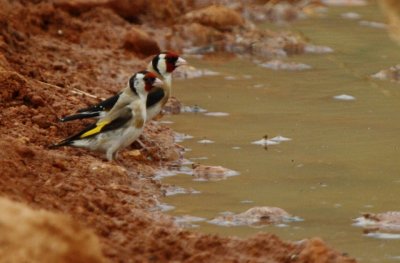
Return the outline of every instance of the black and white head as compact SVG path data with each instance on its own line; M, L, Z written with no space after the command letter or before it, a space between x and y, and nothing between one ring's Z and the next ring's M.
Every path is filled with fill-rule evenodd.
M129 79L129 86L132 91L132 92L141 97L143 96L147 96L147 93L151 91L154 87L162 87L163 83L160 79L158 79L155 73L148 71L144 70L136 73Z
M151 66L154 72L158 72L157 73L165 78L167 74L168 75L171 74L177 67L188 64L186 61L177 54L173 52L167 51L168 52L163 52L157 55L153 58L151 62Z

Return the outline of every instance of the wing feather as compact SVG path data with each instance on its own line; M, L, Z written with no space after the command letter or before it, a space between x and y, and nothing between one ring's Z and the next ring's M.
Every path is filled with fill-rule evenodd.
M97 104L89 107L78 110L79 114L81 112L90 112L105 111L109 111L115 104L118 100L122 92L120 92L115 95L104 100Z
M114 130L119 128L126 124L128 121L132 119L133 115L131 109L128 107L124 107L126 108L120 109L122 110L116 114L118 114L116 118L112 119L104 118L106 119L99 120L96 124L96 126L91 129L86 131L79 136L80 139L88 138L101 133L108 131Z
M146 104L146 108L147 108L151 107L159 102L163 99L165 95L165 91L161 88L153 88L153 90L148 94Z
M74 141L82 139L86 139L94 136L103 132L114 130L119 128L124 125L134 117L132 112L129 107L125 107L115 114L112 114L116 117L112 119L112 116L107 117L89 125L79 132L65 139L58 143L50 145L49 148L54 148L62 146L71 145Z

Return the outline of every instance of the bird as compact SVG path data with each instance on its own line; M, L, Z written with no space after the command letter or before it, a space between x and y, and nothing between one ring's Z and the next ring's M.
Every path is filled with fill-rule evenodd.
M148 71L156 73L158 78L164 82L164 86L155 88L148 94L146 105L147 111L147 120L150 120L159 114L171 95L172 73L176 68L183 65L187 65L187 62L177 54L170 51L162 52L152 58L147 68ZM78 110L76 114L67 116L60 119L61 123L78 119L93 118L102 118L115 107L119 108L124 106L127 103L129 103L129 95L125 94L126 89L125 89L95 105Z
M128 84L129 90L124 90L123 94L130 98L130 102L122 106L117 109L113 108L108 114L101 118L96 122L89 125L79 132L67 138L56 144L50 145L50 148L57 148L63 146L68 146L86 148L93 151L105 152L107 160L111 161L117 159L118 151L126 147L135 141L139 137L143 130L146 119L146 100L149 92L153 89L164 85L163 81L160 80L155 73L147 71L140 71L135 74L129 79Z
M163 52L154 57L149 64L147 69L157 73L158 77L164 81L165 85L161 88L154 89L149 95L146 105L147 108L148 120L154 119L161 111L167 102L171 95L172 89L172 74L175 69L180 66L187 65L187 61L182 58L177 54L173 52L169 51L167 52Z

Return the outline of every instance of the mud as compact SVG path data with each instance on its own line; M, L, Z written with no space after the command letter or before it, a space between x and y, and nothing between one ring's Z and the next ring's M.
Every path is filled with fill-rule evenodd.
M2 198L0 198L0 205L2 212L0 215L0 228L1 232L0 241L2 245L0 248L0 257L2 262L78 262L106 262L101 252L100 245L97 238L93 232L83 227L68 216L52 213L42 210L34 210L25 205Z
M283 241L271 234L260 234L248 239L228 238L191 232L177 227L172 218L155 210L164 191L160 182L153 178L158 169L172 165L179 165L183 148L175 144L173 130L157 123L149 123L141 139L147 150L140 150L135 145L121 152L119 163L105 161L102 156L82 149L63 148L55 150L48 149L47 145L73 133L90 121L59 124L58 118L113 94L124 85L130 74L145 67L147 63L143 58L159 49L172 48L180 50L190 42L182 37L170 42L179 25L175 26L177 13L192 10L183 2L163 1L163 5L157 6L158 1L99 1L14 1L0 0L0 139L0 196L25 204L6 203L2 213L12 213L11 208L23 211L6 222L11 230L26 225L11 235L2 235L1 244L12 244L12 248L22 252L30 247L47 252L38 259L30 256L30 262L51 262L81 262L67 256L72 252L85 262L339 262L355 262L356 261L330 248L317 238L295 243ZM13 262L12 255L3 254L0 262ZM43 237L41 242L31 239L24 239L25 235ZM41 224L41 220L46 221L51 233L47 233ZM143 11L157 9L161 11L149 14ZM16 253L15 250L1 250L2 253ZM50 254L45 246L54 245ZM64 247L74 248L65 253ZM223 38L230 39L229 31ZM154 27L156 23L164 26Z

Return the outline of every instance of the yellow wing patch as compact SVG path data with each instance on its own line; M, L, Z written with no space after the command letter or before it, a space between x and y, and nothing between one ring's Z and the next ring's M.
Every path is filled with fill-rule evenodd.
M84 138L95 134L99 133L104 126L110 123L110 121L106 120L107 121L102 121L96 124L96 127L86 132L80 136L80 138Z

